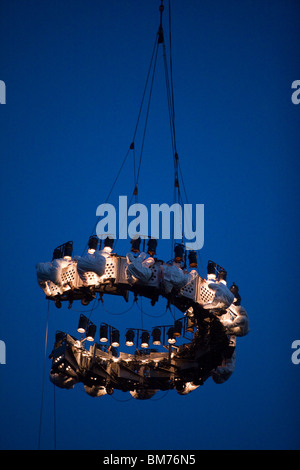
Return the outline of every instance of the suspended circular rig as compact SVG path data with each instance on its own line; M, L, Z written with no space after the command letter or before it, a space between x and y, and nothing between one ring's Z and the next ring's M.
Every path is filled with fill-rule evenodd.
M120 331L104 322L99 327L99 341L95 341L97 326L82 314L79 319L78 330L84 337L78 339L64 332L57 332L54 348L51 354L52 364L50 376L52 383L63 388L73 388L77 382L82 382L87 393L93 396L102 396L116 389L131 393L134 398L144 399L152 397L156 391L174 389L185 395L202 384L210 377L218 384L228 379L234 370L236 337L248 334L248 316L240 301L239 289L234 283L229 290L226 280L227 272L211 260L208 264L206 280L196 270L197 262L193 253L189 252L190 264L188 269L184 262L184 245L175 245L175 258L167 263L156 258L154 242L149 238L147 252L139 251L139 240L134 240L130 251L124 257L113 252L111 239L106 238L103 248L99 247L96 237L90 237L88 254L72 258L72 244L68 242L54 250L54 259L50 262L37 264L37 275L39 284L48 299L54 301L58 308L66 300L71 307L74 300L80 300L84 306L94 299L103 300L103 295L121 295L127 302L130 292L136 300L139 296L150 298L153 306L161 297L167 299L167 306L173 305L185 314L171 325L154 326L151 332L141 329L131 328L125 333L126 345L136 347L133 354L118 352L120 344ZM166 352L159 352L157 345L166 348ZM89 349L84 346L89 341L93 342ZM153 348L149 347L151 336Z
M53 350L50 356L52 360L50 379L58 387L69 389L82 382L87 393L94 397L113 393L114 389L129 392L135 399L150 399L157 391L175 389L180 395L186 395L201 385L210 377L217 383L222 383L230 377L235 367L236 351L236 338L246 335L249 330L247 313L242 306L238 288L235 284L227 288L227 271L211 260L207 265L207 272L201 277L198 272L198 253L187 249L183 240L174 246L174 258L166 262L156 256L157 240L150 237L142 239L137 235L131 241L131 249L125 254L120 254L113 250L116 238L95 236L93 230L88 242L87 252L81 256L74 256L72 240L54 249L52 261L37 264L37 280L47 299L54 302L57 308L61 308L63 303L67 303L70 309L75 301L87 306L92 301L102 302L106 295L119 296L126 301L132 296L137 306L139 297L150 299L151 306L165 298L168 308L175 306L180 313L180 318L172 318L172 324L153 326L151 331L140 328L128 328L124 336L126 347L133 347L133 353L119 352L121 332L115 327L103 322L98 327L84 314L80 315L78 327L79 339L65 332L57 331ZM180 176L183 182L176 145L171 53L168 65L162 22L163 4L161 0L159 29L157 33L141 105L133 138L109 194L109 197L131 150L134 160L134 184L133 195L137 203L139 177L158 49L162 44L167 90L174 169L174 197L181 203ZM149 83L150 88L139 162L135 162L135 140ZM169 34L171 46L171 29L169 24Z

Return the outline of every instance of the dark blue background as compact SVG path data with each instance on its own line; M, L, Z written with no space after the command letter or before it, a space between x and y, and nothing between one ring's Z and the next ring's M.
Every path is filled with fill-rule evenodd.
M54 247L70 239L74 241L75 253L81 255L96 220L96 209L105 199L132 138L159 19L159 1L113 0L74 0L32 1L3 0L0 5L1 48L0 79L6 82L7 104L1 107L1 288L0 339L6 342L7 364L0 366L0 448L5 449L37 449L38 443L42 390L44 384L42 423L40 446L46 449L64 449L299 449L299 366L291 364L292 342L300 337L299 286L299 179L300 107L291 102L291 83L299 78L300 3L295 0L215 0L172 0L172 40L177 146L190 203L205 203L205 242L200 254L204 267L210 258L227 268L229 280L240 285L242 302L249 314L251 332L237 341L237 367L231 379L223 385L216 385L210 380L188 396L182 397L175 392L159 393L151 401L137 401L122 392L96 399L89 397L80 385L71 391L55 389L48 379L50 360L46 360L45 379L43 375L47 302L36 281L35 263L51 259ZM139 201L143 203L173 202L173 169L162 55L160 51L141 172ZM124 315L114 316L107 312L121 313L129 306L120 300L105 297L105 311L100 305L93 313L93 322L106 321L125 331L126 326L149 326L158 321L134 308ZM47 356L51 350L56 329L61 329L75 335L81 304L59 310L50 304ZM131 194L133 182L133 163L129 159L110 201L115 204L119 195ZM151 310L149 301L143 300L145 312L157 315L164 313L165 302ZM159 244L159 256L170 259L169 249ZM118 251L125 254L129 243L118 244ZM159 319L160 324L171 322L170 313ZM164 13L164 25L168 32L168 8Z

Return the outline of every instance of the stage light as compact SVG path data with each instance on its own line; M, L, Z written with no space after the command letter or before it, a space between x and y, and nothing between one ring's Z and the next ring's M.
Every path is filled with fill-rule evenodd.
M106 237L105 241L104 239L104 247L108 247L112 249L113 247L114 239L109 237Z
M144 331L141 336L141 347L146 348L148 348L149 344L150 335L149 334L147 331Z
M114 347L119 347L119 340L120 334L118 330L117 329L113 329L111 335L111 342L112 340L111 345Z
M209 260L207 267L207 279L212 281L216 280L215 268L216 266L214 262L210 261Z
M79 320L77 331L80 333L85 333L85 332L88 327L89 321L87 317L85 315L81 314Z
M226 269L225 271L224 269L220 271L219 274L219 282L220 282L226 285L228 283L226 282L227 274Z
M189 262L189 266L192 267L196 267L198 266L197 257L197 252L195 251L190 251L188 256Z
M103 323L103 324L100 325L100 342L102 342L104 343L108 341L108 325Z
M86 339L88 341L94 341L96 330L96 325L95 325L92 323L90 323L87 330Z
M64 259L69 260L73 259L72 258L73 246L72 242L66 242L64 246Z
M154 256L152 255L156 254L157 242L157 240L153 238L152 238L148 240L147 244L148 248L147 252L150 256Z
M53 252L53 254L52 261L56 259L58 259L62 258L62 254L60 248L55 248Z
M188 332L193 332L194 330L194 320L193 322L192 318L188 317L187 319L187 323L186 330Z
M181 336L182 326L182 322L180 320L176 320L174 326L174 337L179 337Z
M96 251L98 244L98 237L94 235L90 237L88 243L88 253L92 254Z
M133 346L134 344L134 331L131 329L127 331L125 336L126 338L126 343L124 343L128 346Z
M137 253L140 251L140 246L141 238L139 237L137 238L135 238L131 240L131 246L132 244L131 250L132 252Z
M176 338L174 336L174 327L170 327L167 333L168 335L168 340L169 344L174 344L176 342Z
M234 296L234 305L240 305L241 301L241 297L239 293L239 289L237 285L234 282L230 288L230 290Z
M176 244L174 250L175 258L175 262L179 262L183 261L184 253L184 245L182 244Z
M152 332L153 341L153 345L161 345L161 330L158 328L154 328Z

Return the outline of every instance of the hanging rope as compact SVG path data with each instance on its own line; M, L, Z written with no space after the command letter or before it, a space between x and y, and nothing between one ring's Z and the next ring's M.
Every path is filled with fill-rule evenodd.
M39 423L38 444L38 450L40 450L41 433L42 427L43 404L44 396L45 375L46 362L47 354L48 331L49 321L50 301L48 299L48 305L46 323L45 339L44 354L43 374L42 375L42 391L41 395L40 416Z
M169 57L168 57L163 26L163 13L164 9L163 0L161 0L161 4L159 8L160 14L160 24L155 39L145 83L132 140L129 148L126 153L108 194L105 201L106 204L113 191L131 150L133 157L133 178L134 188L129 203L131 204L133 197L135 198L135 203L138 203L138 195L139 191L138 187L140 178L142 161L144 152L144 147L147 128L154 81L156 69L159 46L162 43L163 55L163 60L165 76L169 121L174 170L174 186L173 203L185 204L181 192L181 185L183 188L183 193L187 204L189 204L183 176L179 161L176 138L175 113L175 105L173 79L172 35L172 27L171 0L168 3L169 14L168 18L169 46ZM136 138L139 127L141 123L142 111L146 104L145 119L142 134L141 146L138 161L136 161ZM171 258L174 251L174 225L172 222L171 233ZM189 215L192 229L194 231L194 226L192 214L188 206ZM95 233L96 227L100 218L99 216L95 224L91 236ZM114 247L116 247L119 237L117 234ZM184 243L182 226L181 228L182 238L182 243ZM126 218L125 216L122 225L123 225ZM147 104L146 100L148 94ZM87 243L85 249L87 248Z

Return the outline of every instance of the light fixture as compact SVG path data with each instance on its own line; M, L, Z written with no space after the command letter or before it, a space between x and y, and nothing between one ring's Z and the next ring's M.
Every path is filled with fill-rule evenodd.
M174 327L170 327L167 333L168 335L168 343L170 344L174 344L176 342L176 338L174 336Z
M92 323L90 323L87 330L86 339L88 341L94 341L96 330L96 325L95 325Z
M96 251L98 244L98 237L94 235L90 237L88 243L88 253L92 254Z
M112 249L113 248L114 238L110 238L108 235L104 241L104 247L108 247Z
M184 245L182 244L176 244L174 249L175 257L175 262L179 262L183 261L184 253Z
M147 252L150 256L154 256L152 255L156 254L157 242L157 240L153 238L150 238L147 243L148 248Z
M234 296L234 305L240 305L241 301L241 297L239 293L239 289L237 285L234 282L230 288L230 290Z
M153 341L153 345L161 345L161 330L158 328L154 328L152 332Z
M194 330L194 322L192 318L188 317L187 320L186 331L189 332L193 332Z
M131 241L131 246L132 244L131 250L132 252L137 253L140 251L140 246L141 238L139 237L137 238L133 238Z
M77 331L80 333L85 333L86 329L88 328L89 322L88 318L85 315L81 314L79 320Z
M182 322L180 320L176 320L174 326L174 337L179 337L181 336L182 326Z
M108 341L108 325L104 323L103 322L100 326L100 342L102 342L104 343Z
M62 256L61 249L58 247L59 248L55 248L53 252L53 254L52 261L56 259L58 259L62 258Z
M64 245L63 256L64 254L64 259L69 260L71 260L72 256L73 248L73 243L71 242L66 242Z
M214 262L212 261L208 261L207 270L207 279L212 281L216 280L215 268L216 266Z
M113 329L111 335L111 346L115 347L119 347L119 340L120 334L118 330L117 329Z
M125 336L126 338L126 343L124 343L128 346L133 346L134 344L134 331L131 329L127 331Z
M141 337L141 347L146 348L148 348L149 344L150 335L147 331L143 331Z
M219 282L220 282L226 285L227 284L226 282L227 274L226 270L222 269L219 273Z
M197 257L197 252L195 251L189 251L188 260L189 258L189 266L192 267L196 267L198 266Z
M61 332L62 331L57 331L55 335L55 343L57 343L63 340L65 336L65 333Z

